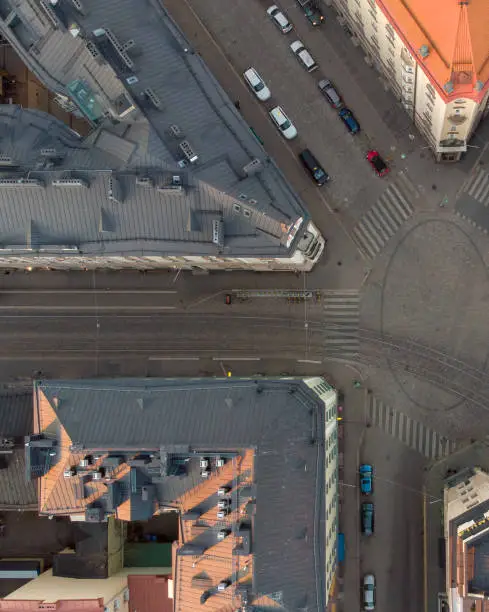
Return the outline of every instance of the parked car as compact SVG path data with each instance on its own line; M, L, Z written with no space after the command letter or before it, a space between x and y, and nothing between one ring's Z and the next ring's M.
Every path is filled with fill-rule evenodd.
M363 604L364 610L370 612L375 609L375 591L376 587L375 582L375 578L373 574L365 574L363 581Z
M351 111L346 108L342 108L339 113L340 118L344 123L351 134L357 134L360 130L360 126L358 122Z
M371 494L373 490L373 469L371 465L367 464L362 464L359 469L360 479L360 483L361 493L365 495Z
M313 26L318 26L324 21L324 17L317 7L312 4L311 0L296 0L307 18Z
M382 177L389 173L390 170L387 165L378 152L374 150L369 150L366 157L372 167L377 175L377 176Z
M361 507L361 531L367 536L371 536L374 532L374 507L373 503L368 502L364 502Z
M293 27L286 15L277 5L272 5L267 9L267 13L273 21L283 34L286 34L291 31Z
M312 72L318 68L317 64L309 52L304 46L300 40L296 40L290 44L290 48L296 57L303 66L308 72Z
M318 86L320 90L326 99L332 107L338 109L342 107L343 103L341 98L339 94L329 79L325 79L318 81Z
M257 71L252 67L251 67L242 74L246 82L260 101L266 101L271 97L271 93L269 89Z
M297 130L280 106L275 107L269 112L270 116L275 124L281 132L284 137L289 140L295 138L297 135Z
M322 167L319 162L309 149L304 149L299 155L300 160L318 186L322 186L324 184L329 181L330 177Z

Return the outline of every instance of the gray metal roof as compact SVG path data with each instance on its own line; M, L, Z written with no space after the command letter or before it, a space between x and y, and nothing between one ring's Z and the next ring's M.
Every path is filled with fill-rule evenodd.
M0 153L13 158L18 167L0 167L0 178L28 178L41 180L44 187L34 188L23 183L13 187L0 182L0 242L6 251L53 252L72 244L75 254L178 254L244 256L285 256L301 236L299 232L290 246L286 246L290 227L300 218L309 219L302 203L257 141L223 90L159 4L148 0L143 11L139 0L83 0L84 13L77 12L72 1L60 0L55 8L56 19L47 18L31 0L17 0L15 28L7 17L13 0L0 0L0 28L27 62L49 86L68 95L68 85L75 80L85 82L101 104L114 115L114 103L125 92L135 107L115 124L108 120L84 141L54 119L40 112L0 107ZM167 188L165 192L135 187L135 177L154 176L154 185L172 182L172 176L181 176L183 191ZM110 170L123 182L123 201L106 203ZM91 188L51 187L53 179L82 177ZM261 166L256 173L243 169L256 158ZM25 32L18 24L24 25L34 43L26 47ZM216 241L215 222L222 220L221 237ZM100 55L95 59L86 46L99 48ZM41 153L48 148L56 149L57 157ZM75 24L78 32L75 38L66 27ZM116 47L132 66L121 63ZM136 77L137 82L128 86L127 77ZM199 160L189 163L193 150ZM25 241L33 231L35 242ZM177 164L183 160L188 164L183 169Z
M0 510L4 508L13 509L18 509L27 508L33 511L37 506L37 482L26 480L25 453L23 448L15 448L11 454L1 456L1 461L5 461L6 467L0 467Z
M22 437L30 434L33 430L33 410L32 395L31 391L24 390L16 391L4 391L0 392L0 437Z
M272 595L287 611L302 608L323 611L324 539L324 449L322 444L310 441L324 439L324 406L301 380L267 380L117 379L112 380L50 381L36 383L38 389L46 395L75 446L79 449L111 449L115 454L134 449L168 449L173 452L186 447L191 452L238 452L253 447L255 454L254 470L256 503L253 539L254 568L253 583L255 593ZM175 492L168 478L157 484L158 500L172 502ZM198 481L198 469L191 468L187 478L174 477L182 486L193 487Z

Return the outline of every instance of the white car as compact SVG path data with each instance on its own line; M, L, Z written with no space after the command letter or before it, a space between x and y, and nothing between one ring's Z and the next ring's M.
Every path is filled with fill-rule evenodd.
M253 91L258 99L262 101L266 101L271 97L271 93L269 89L265 84L263 80L258 73L252 66L243 73L244 79Z
M295 127L279 105L272 109L269 113L273 121L278 128L286 139L291 140L297 136L297 131Z
M375 578L373 574L365 574L363 581L363 602L364 610L369 612L375 610Z
M318 68L317 64L303 44L300 40L296 40L290 44L290 48L297 58L301 64L305 67L308 72L312 72Z
M272 19L277 26L283 34L287 34L289 32L294 28L283 11L276 5L272 5L267 9L267 13Z

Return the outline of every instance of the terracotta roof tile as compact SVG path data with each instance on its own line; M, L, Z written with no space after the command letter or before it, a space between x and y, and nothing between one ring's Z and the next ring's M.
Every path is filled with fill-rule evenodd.
M489 85L489 4L486 0L469 0L465 3L454 0L378 0L378 4L411 50L412 54L420 58L419 49L425 44L429 50L429 56L421 61L426 73L439 92L447 98L449 94L442 87L451 80L454 86L453 98L462 95L474 99L480 98ZM477 81L483 82L484 88L480 91L475 90L474 86Z
M173 612L173 600L168 597L168 576L140 575L128 575L128 584L130 597L129 602L129 612Z

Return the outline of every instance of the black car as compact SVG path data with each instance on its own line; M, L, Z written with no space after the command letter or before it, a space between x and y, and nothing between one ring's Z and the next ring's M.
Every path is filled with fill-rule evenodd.
M321 186L330 180L329 176L309 149L305 149L298 155L301 161L304 166L308 171L318 186Z
M362 533L368 536L372 535L374 532L374 507L373 503L366 502L361 505L361 523Z
M321 92L327 100L332 107L338 109L342 107L343 105L342 99L330 80L324 79L318 82L318 86Z
M324 20L324 17L317 7L313 5L311 0L296 0L307 18L313 26L321 25Z

